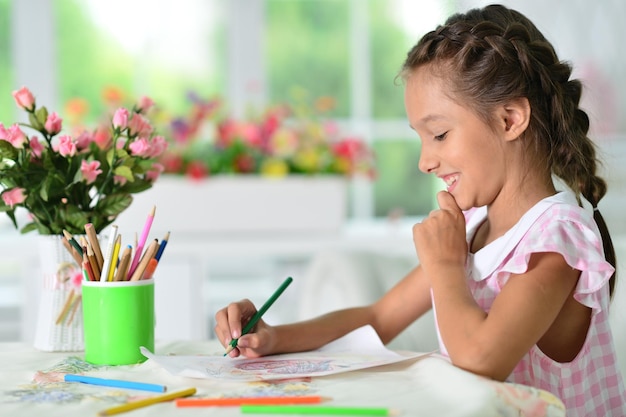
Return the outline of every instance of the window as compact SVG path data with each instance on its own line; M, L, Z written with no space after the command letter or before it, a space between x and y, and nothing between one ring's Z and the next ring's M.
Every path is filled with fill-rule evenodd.
M14 90L13 83L11 60L10 23L11 10L10 0L0 0L0 91L5 92L10 92ZM0 121L6 125L11 124L8 122L14 119L14 114L15 104L11 96L5 93L0 98Z
M132 2L121 0L99 1L57 0L54 4L54 12L56 35L59 102L67 104L78 96L89 105L89 115L101 115L108 96L120 93L138 96L148 95L158 103L165 103L166 111L181 112L187 104L187 93L192 91L202 96L224 93L225 59L224 34L219 3L214 1L192 0L179 1L169 0L136 0Z

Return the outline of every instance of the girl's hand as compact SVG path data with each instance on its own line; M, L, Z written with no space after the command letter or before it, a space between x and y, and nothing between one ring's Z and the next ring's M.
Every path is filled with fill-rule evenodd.
M273 328L265 323L262 319L258 321L255 327L248 334L241 336L242 329L257 311L253 303L249 299L245 299L238 302L231 303L226 307L218 311L215 316L216 321L216 325L214 329L215 333L222 345L226 348L230 343L232 339L238 338L237 347L229 353L229 357L237 357L241 355L252 358L258 357L269 354L274 336Z
M413 237L414 243L420 263L425 270L438 266L451 266L464 268L467 255L467 247L464 215L451 194L446 191L440 191L437 196L440 209L432 211L426 219L413 226Z

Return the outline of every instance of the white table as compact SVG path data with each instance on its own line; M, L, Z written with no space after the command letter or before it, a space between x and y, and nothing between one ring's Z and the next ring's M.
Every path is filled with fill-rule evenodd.
M402 416L459 416L501 417L514 416L565 416L561 403L547 393L523 386L490 381L454 367L438 356L433 355L423 358L380 367L305 380L285 381L274 384L256 382L252 383L230 382L172 376L151 360L141 365L112 367L91 371L86 374L105 378L122 379L167 385L169 392L194 386L198 396L206 397L256 395L319 395L332 397L330 405L387 407L400 410ZM85 369L81 364L82 352L70 353L46 353L37 351L22 343L1 343L0 348L0 367L2 374L0 381L0 415L7 416L86 417L139 395L156 395L140 391L106 388L82 384L42 382L62 378L61 373L36 371L51 371L60 363L66 364L65 369L56 367L56 371L78 373ZM241 416L239 407L193 408L178 408L170 401L139 409L121 415L135 416ZM215 341L198 342L158 342L154 351L158 354L220 354L223 350ZM73 356L77 358L72 361L67 359Z

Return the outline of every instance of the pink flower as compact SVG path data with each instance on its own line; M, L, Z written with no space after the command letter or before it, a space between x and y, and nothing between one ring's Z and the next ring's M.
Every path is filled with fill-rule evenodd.
M149 157L152 158L158 157L164 153L168 146L168 144L164 137L160 136L156 136L151 139L150 143L151 149Z
M30 111L34 110L35 104L35 99L33 95L26 87L23 87L18 90L12 92L12 94L18 107Z
M154 163L151 169L146 172L145 177L148 180L154 182L164 170L164 166L162 164L158 163Z
M57 134L61 131L62 127L62 120L58 115L56 112L51 112L53 113L49 114L45 123L45 128L48 133L52 135L56 135Z
M25 189L16 187L6 191L2 194L2 198L5 204L10 206L12 209L16 205L24 202L26 198L24 193Z
M54 150L58 152L65 157L70 156L74 156L77 151L77 147L70 135L64 135L59 137L59 141Z
M139 99L138 107L137 105L137 111L140 112L144 113L148 111L154 104L153 100L146 96L144 96Z
M128 180L126 177L119 175L114 175L114 183L119 185L122 186L126 184Z
M80 151L88 148L90 144L93 140L93 137L90 132L86 131L82 131L76 139L75 142L78 151Z
M152 132L152 127L149 122L146 118L139 114L135 113L132 117L128 123L129 132L131 136L149 136Z
M94 182L99 174L101 174L103 171L99 169L100 165L100 162L96 160L97 161L86 162L84 159L81 163L81 172L86 181L87 184L90 184Z
M42 144L41 144L36 136L32 136L30 140L29 145L31 149L33 155L37 158L41 158L44 148Z
M21 149L28 140L26 136L19 128L18 124L13 125L7 129L0 122L0 140L5 140L12 144L16 148Z
M124 130L128 125L128 119L129 113L127 109L123 108L118 108L115 113L113 117L113 127L120 130Z
M97 129L93 137L93 140L97 145L100 149L106 149L110 146L111 140L111 136L109 130L110 129L102 128L102 127Z
M152 151L150 143L146 138L139 138L133 142L129 145L129 149L132 155L147 158L150 156Z

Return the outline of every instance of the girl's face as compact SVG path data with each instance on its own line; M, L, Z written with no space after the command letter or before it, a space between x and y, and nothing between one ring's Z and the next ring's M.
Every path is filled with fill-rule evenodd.
M471 110L454 101L446 95L442 80L432 74L428 68L419 68L407 78L405 93L405 106L410 126L420 135L422 146L419 167L422 172L435 174L446 183L448 191L454 196L457 203L462 210L491 204L502 191L507 179L505 141L498 137L497 133Z

